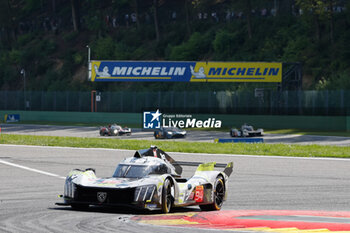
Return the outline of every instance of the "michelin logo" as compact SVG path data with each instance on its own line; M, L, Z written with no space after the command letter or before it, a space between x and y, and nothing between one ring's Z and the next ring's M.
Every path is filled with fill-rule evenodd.
M205 72L204 67L200 67L198 71L199 72L195 72L193 66L190 66L192 76L194 76L196 78L206 78L206 76Z
M143 128L146 129L159 129L161 126L161 117L162 113L159 112L159 108L157 111L149 112L143 112Z
M100 77L110 77L111 75L109 73L109 68L106 66L105 65L102 72L99 71L97 65L94 65L94 67L96 75L98 75Z
M20 120L20 115L18 114L5 114L5 122L19 122Z

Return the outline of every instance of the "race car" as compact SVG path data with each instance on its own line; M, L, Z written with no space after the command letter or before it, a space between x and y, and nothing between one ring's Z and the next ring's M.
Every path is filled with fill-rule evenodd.
M125 127L124 128L116 124L111 124L113 125L103 126L105 127L100 127L99 132L101 137L102 136L112 136L125 135L130 136L131 134L131 128Z
M59 205L71 206L74 209L87 209L90 205L99 206L111 206L113 207L124 206L149 210L159 210L165 213L170 212L173 207L177 207L198 205L203 210L220 210L226 197L228 187L227 182L233 170L233 161L226 164L185 162L177 162L166 153L154 146L150 148L136 151L133 157L127 158L122 161L118 164L114 173L111 177L103 178L96 177L94 169L88 168L84 170L76 169L70 171L65 181L63 199L63 203L55 203ZM198 166L193 176L187 179L181 177L182 169L181 165L190 166ZM216 171L213 167L223 167L224 171Z
M161 128L154 131L154 135L155 139L164 139L181 138L186 137L187 132L186 131L176 127L161 127Z
M245 123L245 124L242 125L240 130L235 128L231 128L230 133L231 136L234 137L250 137L259 136L263 136L263 129L259 128L259 129L254 130L253 126L249 125Z

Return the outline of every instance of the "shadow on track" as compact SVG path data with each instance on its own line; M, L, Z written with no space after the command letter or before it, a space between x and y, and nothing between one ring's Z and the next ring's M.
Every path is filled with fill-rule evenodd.
M47 209L56 210L66 211L81 212L91 212L102 213L117 214L138 215L148 215L161 214L163 213L159 210L154 211L138 209L134 208L121 207L115 208L111 207L99 206L91 206L85 209L77 210L74 209L69 206L65 206L67 207L61 207L49 208ZM171 213L183 213L194 212L198 212L202 211L198 208L190 207L173 207Z

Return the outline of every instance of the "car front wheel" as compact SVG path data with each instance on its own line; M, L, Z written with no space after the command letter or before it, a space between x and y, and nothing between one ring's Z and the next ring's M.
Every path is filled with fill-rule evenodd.
M171 209L173 203L172 188L172 186L171 181L168 179L166 179L163 185L162 196L162 212L164 213L168 213L172 210Z

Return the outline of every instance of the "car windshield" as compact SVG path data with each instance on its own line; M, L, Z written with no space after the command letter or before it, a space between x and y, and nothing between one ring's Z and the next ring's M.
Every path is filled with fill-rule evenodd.
M243 128L243 130L253 131L253 127L249 125L245 125L241 128Z
M144 177L150 174L164 174L168 172L168 168L165 164L155 165L132 165L120 164L122 165L118 165L112 177L116 177L121 178L119 177L128 178L139 178Z
M176 127L168 127L164 129L167 131L180 132L182 131L178 128Z

